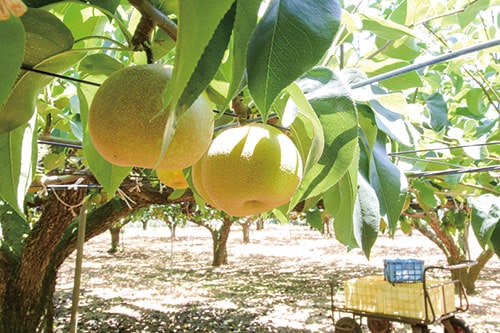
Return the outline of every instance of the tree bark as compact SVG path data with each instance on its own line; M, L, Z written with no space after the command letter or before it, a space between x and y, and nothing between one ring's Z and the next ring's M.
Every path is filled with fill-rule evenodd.
M252 220L253 219L249 218L243 222L240 222L241 227L242 225L243 243L246 244L250 243L250 229L252 221Z
M111 236L111 247L108 251L108 253L112 254L118 252L118 250L120 246L120 235L122 227L121 225L115 225L109 229Z
M78 206L86 194L85 190L66 190L58 191L58 195L50 194L44 207L41 216L29 234L18 257L14 258L5 249L0 249L0 332L18 333L39 332L53 332L53 295L55 290L57 273L66 258L75 250L77 242L77 231L78 221L74 220L78 210ZM135 210L153 204L167 204L193 200L192 193L188 191L183 197L172 200L168 198L172 191L168 190L161 193L146 184L140 190L128 191L132 188L121 188L135 204L130 209L123 201L115 202L111 201L89 213L87 218L86 241L110 229L115 223Z
M58 194L50 193L50 198L43 210L40 218L34 226L26 240L17 265L7 282L5 297L2 310L2 321L0 325L0 331L13 333L45 331L45 325L53 322L48 317L53 314L52 296L55 289L55 278L51 279L49 268L51 259L56 250L57 243L78 212L78 207L85 195L85 190L72 190L66 189Z
M233 223L232 219L225 217L222 225L219 230L211 230L213 242L213 257L212 266L217 267L228 264L227 245L227 241L230 233L230 229Z

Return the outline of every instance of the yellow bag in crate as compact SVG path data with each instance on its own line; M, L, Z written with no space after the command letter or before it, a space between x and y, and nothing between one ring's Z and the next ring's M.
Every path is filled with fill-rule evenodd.
M427 303L424 296L423 282L393 284L384 280L384 276L367 276L360 278L352 279L344 282L345 292L345 307L356 310L402 317L428 320L433 318L431 304L436 318L446 313L454 312L456 308L455 304L454 285L451 281L426 281L426 285L429 296Z

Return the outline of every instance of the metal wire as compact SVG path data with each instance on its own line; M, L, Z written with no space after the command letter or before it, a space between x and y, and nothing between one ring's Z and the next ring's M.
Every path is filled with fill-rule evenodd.
M489 41L477 44L470 47L465 48L435 57L426 61L424 61L406 66L392 71L375 76L363 81L356 83L351 86L351 89L355 89L359 88L394 77L429 66L445 61L465 55L474 52L500 45L500 39L495 39Z

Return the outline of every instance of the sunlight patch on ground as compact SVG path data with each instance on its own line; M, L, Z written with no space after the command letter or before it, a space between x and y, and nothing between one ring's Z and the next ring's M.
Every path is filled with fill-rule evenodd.
M118 305L112 307L108 310L103 311L103 312L113 314L120 314L124 315L138 319L142 316L139 312L132 309L126 306L122 305Z

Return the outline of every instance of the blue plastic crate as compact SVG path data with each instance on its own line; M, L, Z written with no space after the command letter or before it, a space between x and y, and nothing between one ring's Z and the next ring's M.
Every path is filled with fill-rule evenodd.
M384 279L392 283L402 283L421 282L423 279L424 264L424 260L418 259L384 259Z

